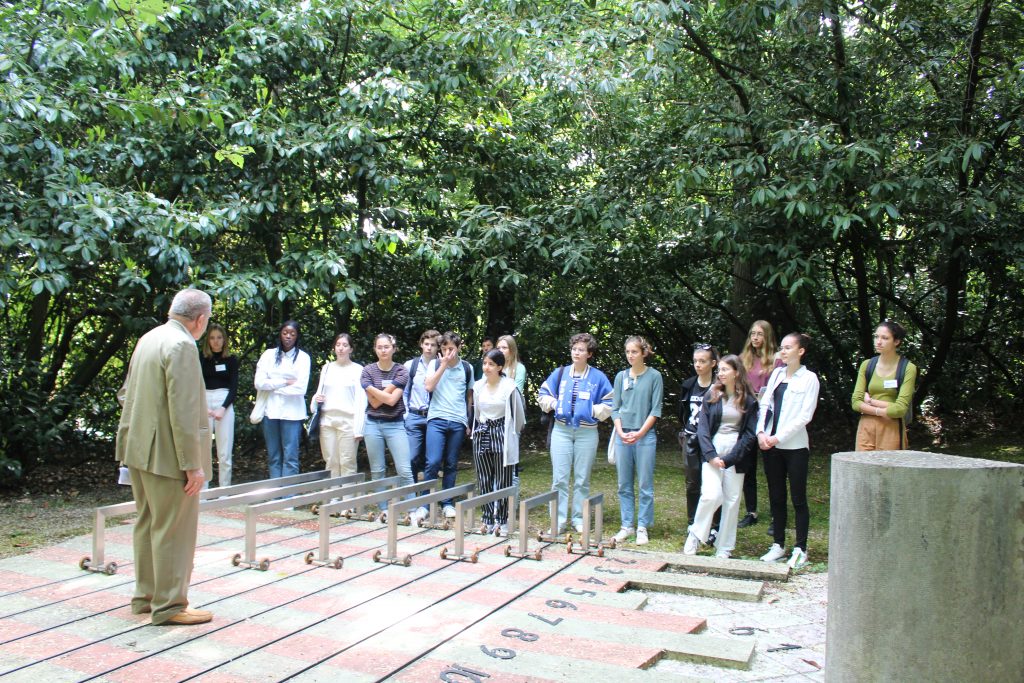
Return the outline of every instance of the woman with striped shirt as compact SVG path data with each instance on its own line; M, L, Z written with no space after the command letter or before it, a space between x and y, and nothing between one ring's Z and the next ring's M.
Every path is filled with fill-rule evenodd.
M477 494L481 495L512 486L514 469L519 460L519 437L525 421L525 407L524 400L514 381L504 375L505 357L497 348L486 353L482 361L483 378L477 381L473 388L474 418L472 435L474 460L477 477ZM485 504L482 511L483 522L486 532L506 537L508 533L508 507L507 498L499 501Z

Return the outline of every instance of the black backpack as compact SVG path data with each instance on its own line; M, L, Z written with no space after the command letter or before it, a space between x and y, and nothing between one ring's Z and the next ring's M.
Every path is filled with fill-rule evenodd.
M897 383L896 389L898 393L904 381L906 370L909 364L909 360L904 356L900 356L897 367L895 379ZM899 419L901 428L901 448L903 445L902 440L905 427L913 421L913 399L911 399L906 412L904 416ZM876 355L869 360L865 370L865 391L869 385L879 360L879 356Z

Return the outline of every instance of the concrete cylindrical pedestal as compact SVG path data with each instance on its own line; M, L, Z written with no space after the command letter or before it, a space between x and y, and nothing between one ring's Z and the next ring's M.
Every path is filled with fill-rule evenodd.
M908 451L840 453L832 455L827 633L826 680L832 683L852 681L1024 681L1024 466L942 454Z

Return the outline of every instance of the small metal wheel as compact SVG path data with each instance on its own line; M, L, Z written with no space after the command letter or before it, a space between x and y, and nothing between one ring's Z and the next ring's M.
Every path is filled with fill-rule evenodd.
M443 547L440 552L440 558L443 559L447 559L447 547Z
M339 514L347 519L351 519L352 515L354 511L350 509L346 509Z
M403 559L402 564L407 567L411 565L411 554L407 554Z
M542 552L538 549L534 554L534 559L538 561L542 560Z
M260 571L267 571L270 566L270 558L264 558L260 560L258 567Z
M343 558L339 556L340 557L336 557L332 564L332 567L336 569L341 569L343 566Z
M320 505L315 504L311 506L310 510L311 514L315 515L319 514L319 509Z
M449 530L450 528L450 523L448 519L445 519L445 520L442 525L442 530Z
M566 545L566 550L567 554L573 554L573 546L571 541L568 541Z
M597 556L600 557L604 557L604 546L599 544L597 550Z
M470 559L471 563L475 564L478 562L479 556L479 551L474 551L470 557Z
M305 555L304 560L307 565L312 564L314 556L314 552L310 552Z
M616 539L613 537L606 543L608 543L607 547L610 549L614 549L617 547L617 543Z
M118 566L115 562L111 562L106 564L104 568L104 573L111 576L117 573Z
M79 568L83 570L88 569L91 559L88 555L80 559L79 564Z
M510 557L511 555L511 546L507 545L506 544L504 551L505 558L506 557Z
M232 557L231 562L233 566L239 566L241 561L242 555L240 554L236 554Z
M538 532L536 540L539 542L544 542L543 534Z
M372 558L375 563L376 563L380 561L381 554L381 550L377 550L373 553Z

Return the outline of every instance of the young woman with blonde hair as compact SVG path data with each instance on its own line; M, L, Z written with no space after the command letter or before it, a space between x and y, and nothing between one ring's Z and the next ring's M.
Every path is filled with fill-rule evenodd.
M747 338L740 356L744 366L748 380L756 398L759 399L774 369L783 364L777 357L778 348L775 341L773 329L770 323L764 320L756 320L750 327ZM744 499L746 514L738 524L738 528L744 528L758 523L757 474L757 461L756 457L750 469L746 474L744 480Z
M514 381L520 392L525 396L527 374L527 370L521 361L519 355L516 341L512 335L503 335L498 338L496 348L502 352L506 360L504 371L505 375Z
M239 359L231 353L230 344L225 327L216 323L210 323L202 345L200 361L205 384L211 434L215 436L217 463L218 486L230 486L232 482L232 458L234 438L234 405L237 395Z

